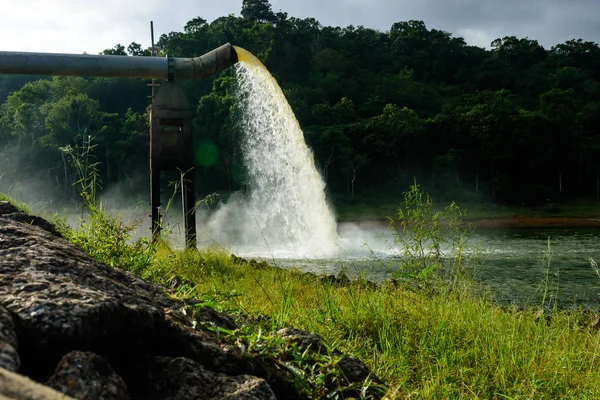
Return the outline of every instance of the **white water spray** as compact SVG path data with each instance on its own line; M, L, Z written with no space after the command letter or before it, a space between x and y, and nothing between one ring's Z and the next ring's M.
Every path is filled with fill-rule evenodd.
M222 235L216 234L214 238L241 253L274 256L327 257L338 251L338 239L335 218L326 201L324 190L325 184L315 167L313 155L305 143L303 133L293 112L277 82L257 58L245 50L236 47L236 51L241 62L235 65L238 85L238 99L241 112L242 148L244 162L247 168L249 192L247 197L234 199L222 207L211 220L213 231L219 230Z

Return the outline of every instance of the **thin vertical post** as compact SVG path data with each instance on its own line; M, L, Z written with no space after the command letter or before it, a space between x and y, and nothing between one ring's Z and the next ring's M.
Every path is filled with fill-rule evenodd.
M154 40L154 36L153 21L150 21L151 39L151 56L154 57L156 56L156 50ZM155 94L156 81L153 77L151 85L152 89L152 104L154 104Z
M160 235L161 227L161 209L160 192L161 194L160 185L160 168L156 165L156 161L151 158L150 163L150 183L151 205L151 222L152 242L156 243Z
M185 232L186 247L189 249L193 249L197 247L195 208L195 174L194 167L186 171L182 171L181 176L182 202L183 209Z
M161 206L160 195L161 191L160 186L160 168L158 168L157 161L153 159L152 148L150 149L150 195L151 199L150 203L151 209L151 234L152 242L154 243L159 239L161 228ZM150 21L151 39L151 56L156 57L156 51L154 41L154 36L153 21ZM150 85L152 90L151 99L152 108L154 107L156 83L154 77ZM150 123L151 137L156 134L154 131L155 127L154 121L151 119Z

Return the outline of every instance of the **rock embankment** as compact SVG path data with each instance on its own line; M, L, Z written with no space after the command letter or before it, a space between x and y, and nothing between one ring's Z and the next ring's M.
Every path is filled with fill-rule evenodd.
M304 397L292 380L280 370L276 360L257 359L244 353L241 347L222 340L214 329L203 330L202 326L219 326L230 331L239 328L232 318L207 307L197 308L196 321L204 321L194 328L189 316L182 312L185 303L172 299L160 288L144 281L132 274L103 265L61 237L53 226L40 218L28 216L0 201L0 398L19 399L227 399L292 399ZM359 360L346 355L340 365L347 382L359 382L368 378L377 380ZM310 351L320 351L322 345L318 337L302 331L281 330L280 337L299 343L312 343ZM43 385L32 383L25 376Z

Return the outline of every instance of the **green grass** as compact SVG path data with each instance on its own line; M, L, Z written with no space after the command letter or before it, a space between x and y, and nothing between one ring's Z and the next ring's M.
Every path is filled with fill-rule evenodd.
M199 305L208 305L242 319L242 329L233 332L221 331L221 338L233 344L243 344L248 354L278 360L296 376L299 388L312 398L334 397L349 388L325 387L326 377L339 376L334 352L319 356L311 356L282 342L273 332L282 327L293 327L317 333L323 337L330 348L355 355L390 386L386 398L447 399L471 398L480 399L592 399L600 397L600 381L596 378L600 365L600 333L592 325L595 315L589 312L548 310L541 307L522 310L495 305L467 283L452 290L414 291L410 285L390 283L378 286L359 280L343 285L292 270L271 267L263 263L236 263L229 255L219 251L174 251L164 244L152 245L143 239L132 242L129 235L132 228L100 210L91 208L91 220L77 231L67 229L66 236L102 262L133 272L152 282L165 285L172 276L179 276L183 283L172 295L177 298L197 298ZM193 319L193 306L189 315Z
M30 207L26 204L17 201L13 198L5 194L0 192L0 201L7 201L15 206L20 210L26 213L31 213L31 211Z
M600 394L600 383L596 378L600 363L600 336L595 328L590 328L586 313L556 312L548 319L537 309L522 311L498 307L480 297L470 296L466 291L450 294L424 295L390 285L374 287L359 281L345 286L338 286L293 270L254 267L249 264L236 264L224 253L172 252L165 248L157 253L154 263L143 275L160 283L173 275L181 276L190 283L178 293L184 297L196 297L226 312L247 315L259 322L265 333L288 325L320 334L330 344L340 350L357 356L390 385L390 392L401 398L528 398L597 398Z
M129 242L125 232L128 228L100 211L86 229L71 233L71 239L102 261L131 271L155 283L164 284L176 274L184 283L173 296L180 298L197 298L200 305L208 305L244 319L243 330L223 333L224 340L243 345L255 355L288 360L285 365L295 362L293 370L304 391L312 397L336 396L337 391L323 386L324 377L338 374L333 353L317 360L282 344L272 332L289 326L320 334L331 348L357 356L389 385L388 398L444 399L475 398L485 399L596 398L600 397L600 381L596 379L600 364L600 334L591 326L592 314L584 312L548 310L541 307L519 310L495 305L480 294L476 295L469 284L453 286L454 290L414 291L410 285L401 284L376 286L360 280L341 285L293 270L274 268L264 263L238 263L221 251L174 251L164 244L153 246L143 241ZM424 207L427 222L433 214ZM428 231L424 233L438 235L439 231ZM116 254L107 249L120 249Z

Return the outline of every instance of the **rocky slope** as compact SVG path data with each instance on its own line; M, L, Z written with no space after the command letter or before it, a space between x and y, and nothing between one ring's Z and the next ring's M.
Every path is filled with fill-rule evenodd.
M98 263L88 255L68 242L45 220L22 213L7 202L0 203L0 398L19 399L63 399L68 397L78 399L292 399L307 397L293 382L293 375L281 368L281 360L253 356L243 352L244 346L220 338L217 326L231 332L239 328L232 318L207 307L195 307L193 319L184 311L186 303L172 299L160 288L150 284L129 273ZM344 355L338 365L346 384L372 379L378 381L358 359ZM277 333L282 339L312 352L325 351L318 336L292 329L284 329ZM36 385L19 375L23 375L46 386ZM356 392L348 392L346 397L359 396Z

